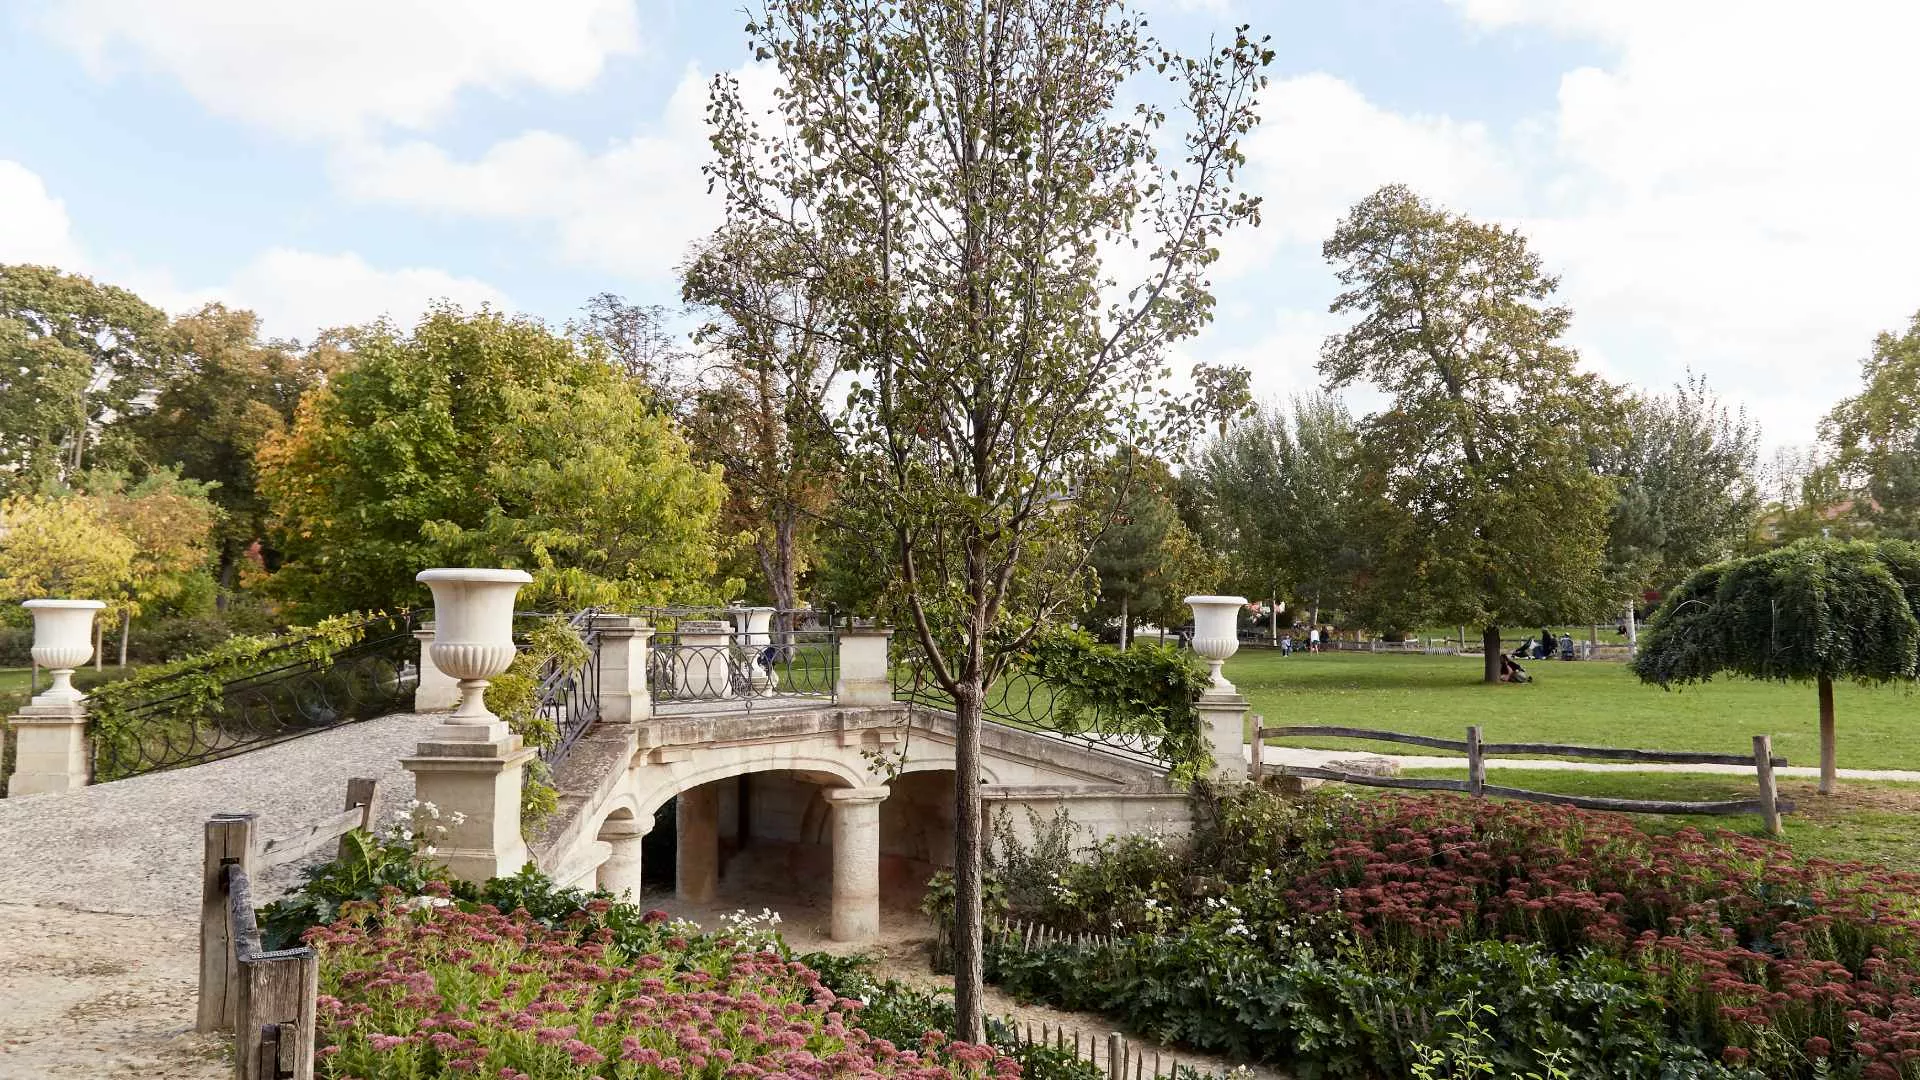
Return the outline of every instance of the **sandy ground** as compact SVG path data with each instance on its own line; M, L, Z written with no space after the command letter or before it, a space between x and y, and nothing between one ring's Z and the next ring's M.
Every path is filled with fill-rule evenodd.
M193 923L178 916L138 916L69 910L48 906L0 904L0 1065L0 1079L143 1077L159 1080L213 1080L231 1075L226 1039L192 1033L197 987L197 944Z

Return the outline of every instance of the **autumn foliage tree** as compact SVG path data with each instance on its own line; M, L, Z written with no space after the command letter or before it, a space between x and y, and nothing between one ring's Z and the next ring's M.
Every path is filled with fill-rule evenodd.
M1323 246L1343 288L1329 310L1355 319L1349 329L1326 339L1318 367L1330 390L1367 383L1387 397L1386 407L1363 420L1358 459L1365 529L1379 537L1374 585L1398 593L1396 607L1444 623L1482 626L1486 682L1499 679L1500 626L1588 616L1607 602L1603 561L1615 483L1593 469L1593 454L1617 438L1621 412L1616 389L1580 367L1575 352L1562 341L1572 313L1553 301L1556 283L1521 234L1502 226L1482 224L1434 206L1401 185L1382 188L1356 205Z

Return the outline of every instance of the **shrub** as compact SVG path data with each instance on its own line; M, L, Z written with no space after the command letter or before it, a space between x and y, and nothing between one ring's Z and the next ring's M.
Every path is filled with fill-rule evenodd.
M872 1036L857 1024L863 1003L834 993L804 964L784 959L772 934L742 924L709 936L657 913L617 930L598 918L620 905L594 901L560 927L549 927L525 912L409 905L397 894L307 936L322 956L320 1029L322 1076L362 1076L547 1078L590 1077L701 1078L812 1075L1019 1077L1019 1064L985 1047L951 1041L938 1030L925 1031L911 1048Z
M1303 1077L1405 1074L1416 1066L1448 1069L1467 1045L1514 1076L1572 1067L1578 1075L1920 1078L1920 875L1796 858L1783 845L1725 833L1648 836L1617 815L1443 798L1310 799L1294 805L1251 790L1213 801L1184 852L1151 853L1115 844L1059 874L1060 899L1035 901L1024 911L1075 930L1096 917L1119 927L1121 940L1096 949L992 947L989 972L1015 993L1112 1013L1164 1038L1284 1062ZM1498 1032L1475 1031L1477 1012L1457 1008L1469 993L1499 1013Z

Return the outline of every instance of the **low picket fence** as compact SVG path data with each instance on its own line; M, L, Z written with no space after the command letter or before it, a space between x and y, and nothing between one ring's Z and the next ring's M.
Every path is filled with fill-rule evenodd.
M1781 835L1781 815L1794 811L1794 802L1778 797L1774 769L1788 765L1787 759L1772 754L1770 735L1753 735L1751 755L1708 752L1652 750L1541 743L1485 743L1480 726L1468 726L1464 741L1385 730L1326 725L1293 725L1269 727L1256 715L1249 776L1257 782L1266 775L1324 780L1383 788L1464 792L1474 797L1499 797L1596 810L1643 813L1722 815L1760 814L1769 834ZM1485 759L1497 755L1593 759L1641 763L1752 766L1758 787L1755 799L1709 801L1640 800L1552 793L1487 784ZM1287 737L1334 737L1405 744L1464 753L1468 775L1466 780L1386 776L1320 767L1265 764L1262 751L1268 739Z
M235 1080L313 1080L319 964L312 948L263 951L255 915L252 888L254 879L272 869L302 860L358 828L371 830L377 787L374 779L349 780L344 810L291 836L262 840L256 837L257 814L224 812L205 823L197 1031L233 1033Z

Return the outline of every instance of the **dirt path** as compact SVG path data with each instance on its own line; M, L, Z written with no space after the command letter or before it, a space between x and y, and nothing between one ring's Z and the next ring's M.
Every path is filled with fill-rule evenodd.
M0 904L0 1045L0 1079L19 1080L139 1077L155 1080L214 1080L231 1075L225 1040L192 1033L197 985L197 948L192 921L175 916L137 916L75 911L45 906Z

